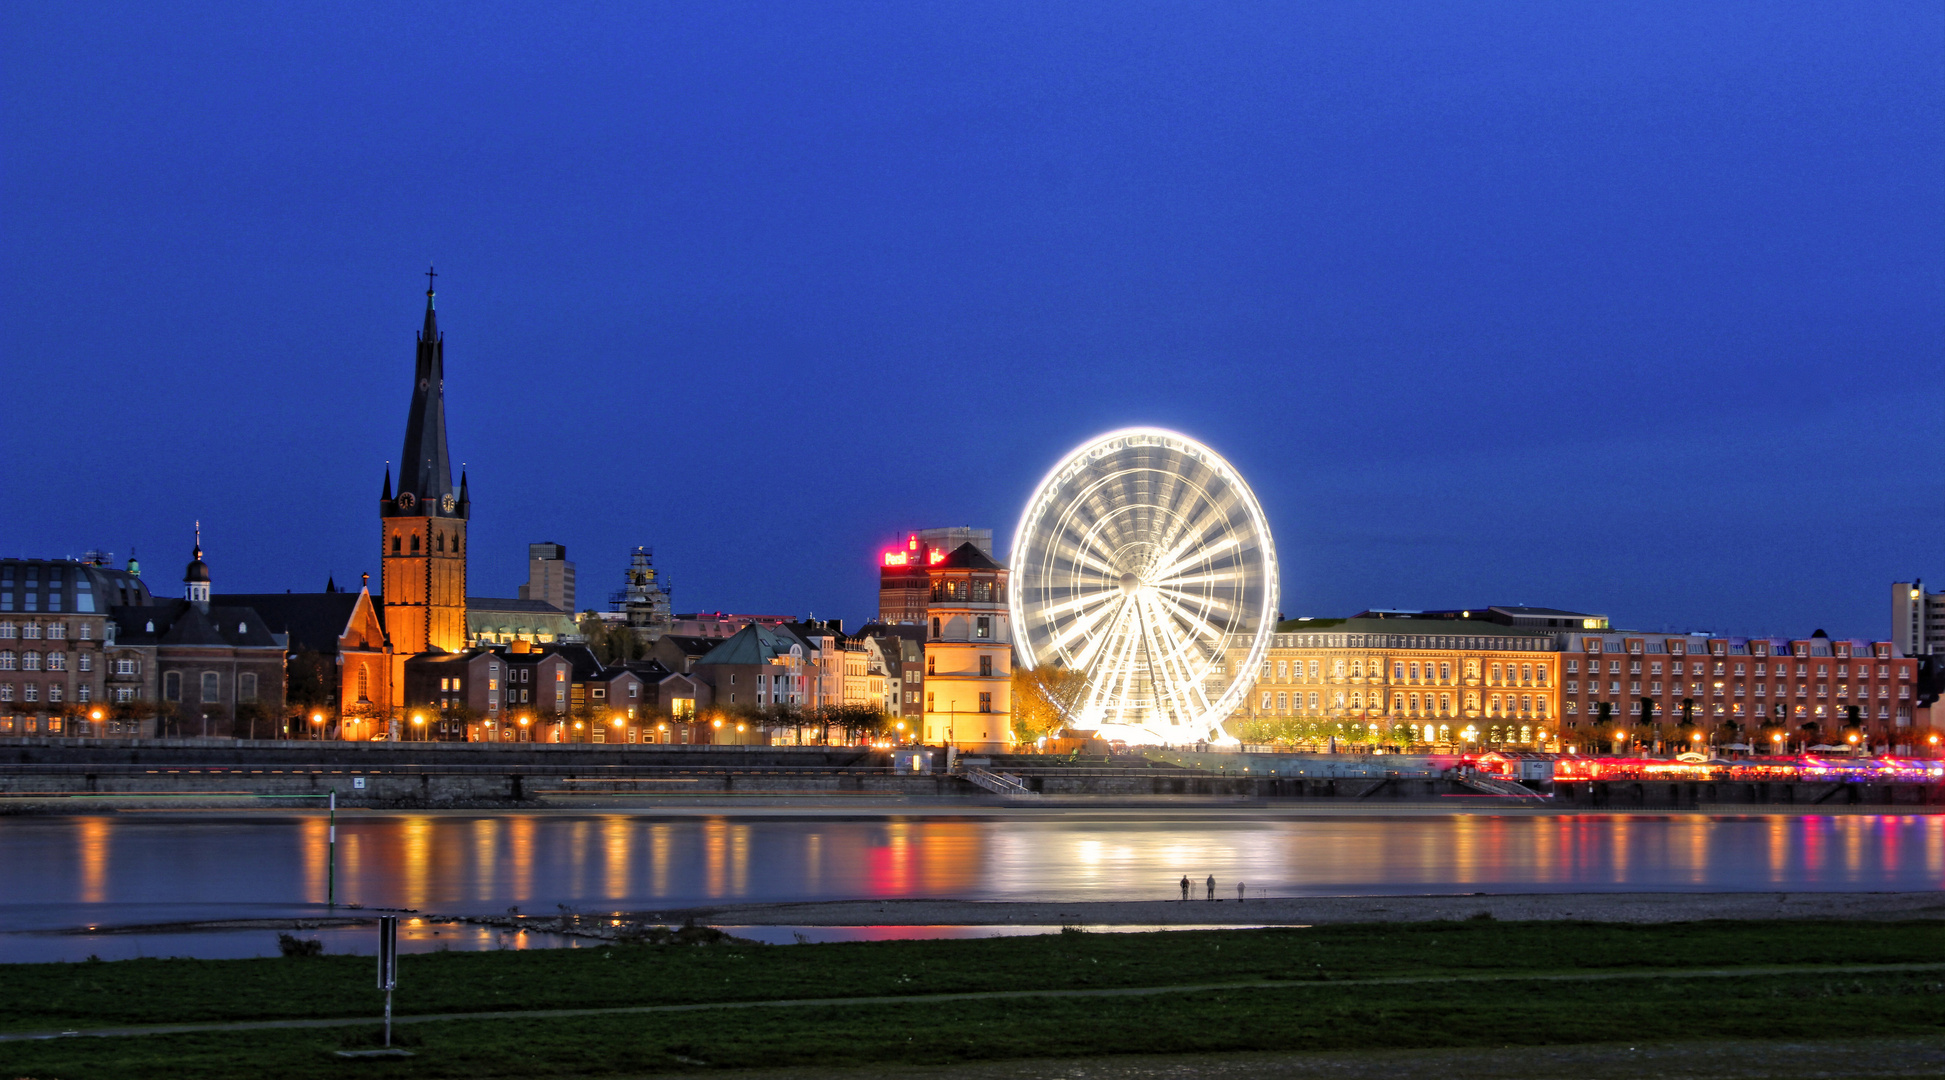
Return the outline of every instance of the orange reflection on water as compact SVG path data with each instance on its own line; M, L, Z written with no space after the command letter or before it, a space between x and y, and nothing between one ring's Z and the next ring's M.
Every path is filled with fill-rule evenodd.
M959 895L976 886L982 859L982 832L976 825L966 822L943 821L924 823L917 855L917 876L922 896L948 896Z
M78 820L79 833L80 903L100 903L105 901L109 853L109 821L99 815L87 815Z
M497 866L499 819L491 817L483 817L471 822L474 858L472 873L475 886L474 899L484 901L492 899L497 876L496 871Z
M612 900L618 900L628 895L633 834L631 819L621 816L607 816L602 823L602 831L605 865L604 896Z
M325 817L307 813L300 821L299 829L300 871L302 878L300 895L311 898L319 904L327 900L327 865L330 857L329 844L329 824Z
M722 817L712 817L704 821L702 839L704 863L703 895L713 899L723 897L725 888L727 847L727 823Z
M535 836L536 822L530 815L520 815L509 819L508 830L510 834L510 858L512 870L511 888L513 899L519 903L529 902L532 897Z
M650 826L650 861L651 887L653 895L659 897L667 895L669 890L669 874L671 861L672 827L664 822Z
M746 823L739 822L729 827L729 854L730 888L733 896L745 896L748 891L748 871L750 851L751 827Z
M400 864L402 871L402 905L409 908L422 908L430 901L433 820L424 815L407 815L400 822L401 843Z

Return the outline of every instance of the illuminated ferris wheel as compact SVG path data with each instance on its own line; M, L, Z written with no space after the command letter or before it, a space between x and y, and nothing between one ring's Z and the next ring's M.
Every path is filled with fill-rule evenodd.
M1084 683L1066 708L1071 727L1133 744L1179 745L1202 740L1231 742L1220 725L1241 703L1268 649L1277 607L1278 577L1273 545L1262 510L1246 483L1224 459L1194 439L1162 429L1130 428L1101 435L1073 451L1046 475L1025 509L1013 541L1010 604L1020 665L1030 669L1054 665L1084 674Z

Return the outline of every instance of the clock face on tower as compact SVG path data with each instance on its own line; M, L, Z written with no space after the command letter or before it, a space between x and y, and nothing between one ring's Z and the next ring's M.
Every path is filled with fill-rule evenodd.
M454 510L456 503L454 496L449 493L442 497L441 506L445 511L450 512Z
M416 498L411 492L401 492L398 496L396 501L399 507L403 510L409 510L416 504Z

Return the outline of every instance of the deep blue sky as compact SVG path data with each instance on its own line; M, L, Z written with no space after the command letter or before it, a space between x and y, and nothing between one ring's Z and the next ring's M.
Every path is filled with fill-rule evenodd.
M375 506L384 462L399 455L427 261L438 263L453 453L472 473L473 592L513 595L532 539L567 543L588 605L618 585L629 545L652 544L681 609L872 614L875 549L907 528L972 522L1008 538L1029 489L1059 454L1098 431L1137 422L1175 426L1213 444L1249 477L1272 519L1290 615L1512 602L1594 609L1632 626L1884 636L1890 580L1945 569L1945 10L1936 3L1102 4L329 5L11 4L0 7L0 356L5 360L0 552L48 557L138 545L157 591L175 595L192 519L202 519L219 590L309 590L377 568Z

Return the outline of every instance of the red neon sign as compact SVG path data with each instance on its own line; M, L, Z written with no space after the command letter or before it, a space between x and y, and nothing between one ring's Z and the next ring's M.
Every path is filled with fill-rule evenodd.
M909 560L906 553L902 551L888 551L883 554L883 565L887 567L900 567L908 565Z
M947 556L943 550L933 549L928 552L928 565L935 565L944 561Z

